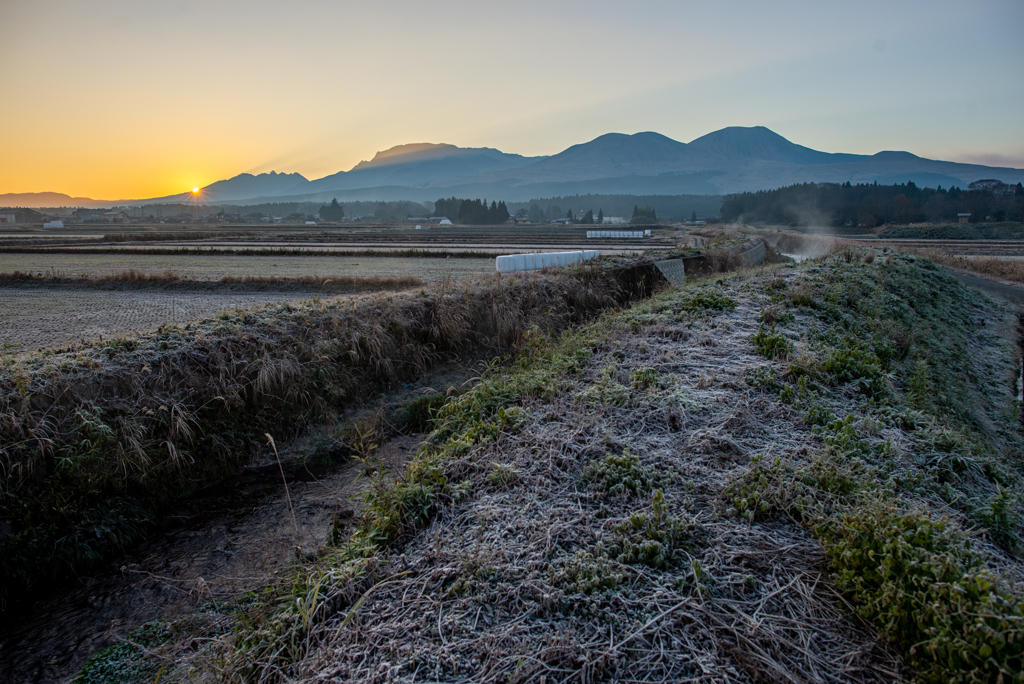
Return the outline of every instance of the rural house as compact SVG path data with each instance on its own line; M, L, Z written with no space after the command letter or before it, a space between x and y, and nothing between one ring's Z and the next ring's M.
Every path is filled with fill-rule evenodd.
M43 214L32 209L22 208L7 208L5 209L0 209L0 224L12 224L19 223L23 224L40 223L43 221Z
M74 217L83 222L96 222L119 223L128 222L130 217L124 211L110 211L103 209L79 209L74 212Z

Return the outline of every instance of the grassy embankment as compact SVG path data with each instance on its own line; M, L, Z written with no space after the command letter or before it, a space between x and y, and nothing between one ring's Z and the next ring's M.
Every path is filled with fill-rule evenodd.
M265 447L264 432L285 436L307 423L329 423L338 412L458 354L499 353L512 347L532 325L554 332L620 300L621 290L610 273L590 267L552 275L484 278L470 285L446 282L429 290L223 312L213 320L186 326L168 325L151 334L2 359L0 395L0 601L5 602L81 571L130 545L148 531L155 509L234 470Z
M511 366L492 368L476 387L439 408L433 433L401 477L375 482L353 536L339 534L318 562L232 606L211 608L199 634L218 638L197 643L196 621L157 624L160 635L144 642L149 654L124 644L90 662L85 681L155 672L166 657L165 681L207 676L229 679L410 678L418 672L457 681L638 677L703 679L825 677L833 681L892 681L902 665L837 606L832 582L855 612L901 649L913 675L924 681L1024 681L1024 603L1019 556L1024 545L1020 414L1014 386L1019 365L1017 314L960 285L926 259L845 249L826 259L692 284L554 338L533 332Z

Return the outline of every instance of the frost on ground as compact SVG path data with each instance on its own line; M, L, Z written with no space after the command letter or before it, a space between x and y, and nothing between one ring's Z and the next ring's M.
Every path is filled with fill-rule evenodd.
M587 369L552 400L527 400L519 428L445 466L448 480L470 483L477 496L448 510L399 551L384 557L376 574L382 580L353 615L345 611L320 625L309 640L315 645L294 672L300 679L357 681L578 681L781 680L804 681L893 681L903 669L899 658L846 610L828 578L822 552L814 539L791 523L745 521L722 515L722 493L734 474L746 468L753 454L805 453L817 445L809 428L795 426L790 407L755 391L743 380L748 370L765 364L749 344L759 316L754 304L742 301L735 309L713 317L666 322L611 336L591 358ZM665 499L655 508L656 491Z

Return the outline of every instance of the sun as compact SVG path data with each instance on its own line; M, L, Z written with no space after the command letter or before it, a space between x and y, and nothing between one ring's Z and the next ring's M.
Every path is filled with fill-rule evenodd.
M199 192L199 188L197 187L196 187L192 189L192 192L195 194Z

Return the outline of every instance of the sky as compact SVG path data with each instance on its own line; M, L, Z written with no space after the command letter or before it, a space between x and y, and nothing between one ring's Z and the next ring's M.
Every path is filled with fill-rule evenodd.
M1024 3L1019 0L802 2L651 0L568 2L563 1L289 0L0 0L0 193L50 191L108 200L164 196L246 172L299 172L311 180L345 169L394 145L417 142L448 143L529 155L551 154L609 132L655 131L685 142L726 126L766 126L794 142L828 152L872 153L896 148L931 158L1024 168Z

